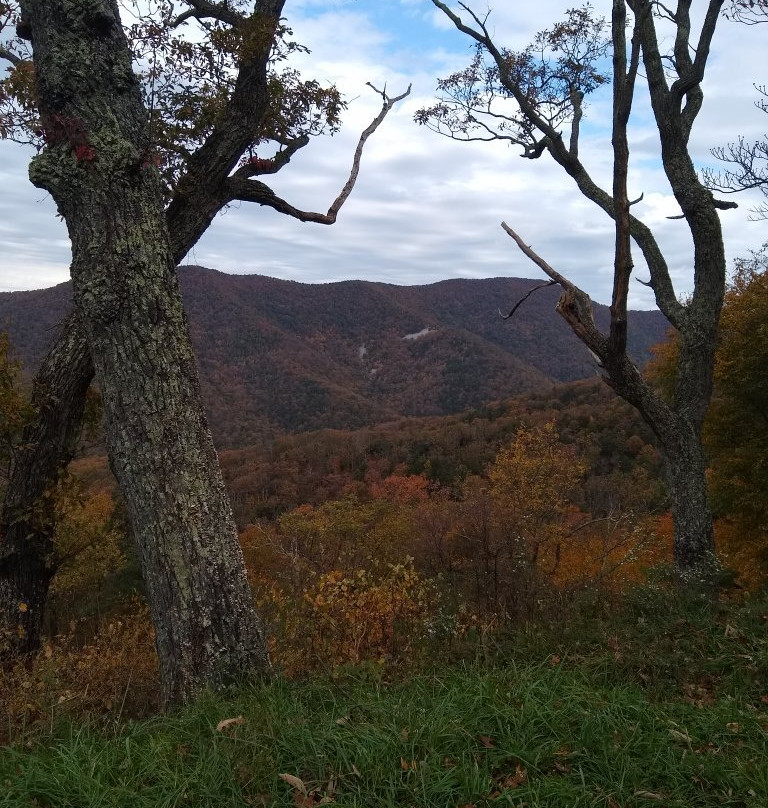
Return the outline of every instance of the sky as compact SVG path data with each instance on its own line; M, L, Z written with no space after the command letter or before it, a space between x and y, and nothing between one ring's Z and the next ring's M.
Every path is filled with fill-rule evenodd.
M305 76L336 84L349 103L338 135L316 139L296 155L288 167L268 180L276 192L298 208L324 212L345 183L358 135L378 112L381 100L365 83L370 82L396 96L411 84L411 95L394 109L365 147L358 184L332 227L302 222L244 202L223 211L183 262L239 274L258 274L304 282L321 283L357 279L399 284L426 284L449 278L543 277L499 226L504 220L545 259L599 302L611 301L613 222L579 194L572 181L546 156L534 161L521 159L520 148L499 143L458 143L413 123L414 112L434 102L436 80L468 65L471 45L428 0L287 0L284 12L297 40L312 51L295 62ZM69 241L51 198L27 181L29 151L11 142L0 142L0 291L44 288L68 279ZM768 132L768 118L753 105L758 96L753 84L766 84L764 52L768 25L745 26L723 20L717 33L704 86L705 102L690 142L697 166L714 164L709 149L733 140L740 134L753 141ZM684 221L667 219L679 212L659 165L657 137L640 84L631 127L630 198L644 196L632 211L653 229L670 265L678 296L688 295L692 281L692 249ZM489 24L497 42L514 50L524 48L538 31L561 19L574 0L539 0L535 3L478 0L477 11L492 9ZM610 190L610 94L603 92L591 96L582 135L580 155L594 177ZM749 222L750 208L759 202L760 194L739 194L739 209L720 213L730 260L768 241L768 222ZM654 308L652 292L635 279L630 290L631 308ZM639 254L635 251L636 278L648 279ZM596 12L610 15L610 2L594 0ZM694 0L694 8L704 10L705 0Z

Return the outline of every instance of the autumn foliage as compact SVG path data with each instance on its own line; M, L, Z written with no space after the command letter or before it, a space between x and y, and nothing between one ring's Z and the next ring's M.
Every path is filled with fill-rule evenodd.
M328 431L279 438L271 448L223 452L222 461L240 528L241 543L259 611L267 623L272 661L290 675L363 663L381 666L426 660L533 619L556 620L581 597L613 604L671 558L672 524L666 508L659 458L642 423L598 382L581 382L447 418L403 420L354 432ZM151 625L142 602L136 559L103 457L89 454L73 464L74 476L63 478L55 493L57 513L56 566L44 651L32 661L15 661L3 668L2 708L15 728L65 714L140 714L156 704L156 674ZM761 543L744 542L745 527L731 518L718 524L718 544L724 562L738 573L742 587L761 584ZM3 407L22 412L24 397L17 368L7 355ZM7 444L10 452L18 427L8 418Z

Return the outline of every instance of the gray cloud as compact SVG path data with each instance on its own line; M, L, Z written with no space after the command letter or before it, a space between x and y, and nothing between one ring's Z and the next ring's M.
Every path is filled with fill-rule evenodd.
M610 220L581 197L573 185L550 160L526 161L502 144L460 144L441 138L411 122L415 109L432 101L436 78L468 62L467 42L443 23L427 0L402 0L386 4L386 20L379 1L289 0L286 9L298 39L314 52L298 62L307 74L337 83L351 101L341 134L311 143L273 182L275 190L296 206L324 211L345 181L358 133L378 111L378 98L364 85L367 80L396 94L412 81L413 96L392 113L368 144L357 188L333 227L305 224L250 205L234 206L220 216L185 260L234 273L261 273L310 283L356 278L406 284L427 283L449 277L540 276L498 226L504 219L547 259L603 303L610 298L613 232ZM0 143L0 289L40 288L67 278L69 257L65 229L47 195L31 187L26 177L27 154L11 143ZM768 119L753 108L752 81L764 81L761 32L725 23L713 51L712 70L705 85L706 101L692 144L698 165L707 165L710 147L742 134L758 138L767 128ZM684 223L666 219L677 211L658 161L658 138L642 103L637 104L638 121L632 136L632 187L646 196L634 210L657 232L681 295L688 293L691 282L691 249ZM536 30L556 20L571 2L543 0L535 4L498 3L491 20L500 40L521 48ZM593 100L584 129L583 157L598 180L610 188L610 116L605 97ZM741 209L722 213L729 254L733 258L766 240L765 226L746 221L753 198L739 198ZM654 306L650 291L638 283L632 287L631 304L642 309ZM637 277L648 278L638 255ZM594 5L609 14L609 3L599 2Z

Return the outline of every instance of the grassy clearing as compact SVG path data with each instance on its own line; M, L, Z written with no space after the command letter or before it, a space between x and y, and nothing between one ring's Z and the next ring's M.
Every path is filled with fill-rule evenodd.
M443 669L404 671L372 664L304 681L280 679L241 690L225 699L209 697L174 715L132 723L55 726L47 735L25 740L0 752L0 806L95 808L287 806L306 808L322 804L354 807L412 806L416 808L505 805L550 808L656 806L765 808L768 801L768 656L764 608L663 608L646 598L613 619L571 622L562 630L539 628L522 631L498 648L483 647L482 661L452 663ZM217 729L218 722L242 716L242 720Z

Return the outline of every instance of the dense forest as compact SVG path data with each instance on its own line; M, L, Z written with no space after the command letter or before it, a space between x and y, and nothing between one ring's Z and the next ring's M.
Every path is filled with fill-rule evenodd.
M308 641L319 661L359 660L393 652L406 614L428 622L439 612L447 620L493 621L528 619L541 607L591 591L610 598L645 579L647 572L670 561L671 528L662 463L651 432L638 413L597 378L559 384L446 416L404 417L356 429L325 429L276 435L271 442L220 450L220 459L254 588L269 623L275 660L291 669L298 653L305 667ZM725 307L716 396L705 434L712 457L712 496L718 507L718 548L733 585L744 591L760 586L768 572L765 533L765 434L760 367L765 355L764 326L766 276L762 263L746 262L736 276ZM57 568L48 628L51 637L71 627L82 640L112 615L134 610L143 588L120 497L101 447L97 395L93 396L82 452L58 487ZM10 446L25 416L24 374L6 338L3 407L8 416L4 444ZM663 391L676 349L674 339L655 346L648 374ZM375 608L365 599L377 597L389 616L377 615L380 627L374 631L359 616ZM334 608L353 610L358 616L349 624L332 616ZM361 632L366 644L343 633ZM738 425L730 423L734 412L741 412Z
M197 267L182 267L179 274L201 377L203 398L217 445L222 448L267 444L280 432L331 428L346 429L375 424L405 415L432 415L456 413L492 400L550 387L553 383L595 376L595 361L554 312L557 294L548 288L535 293L508 322L500 317L537 283L523 279L453 280L422 286L399 286L361 281L326 284L304 284L259 276L233 276ZM0 323L8 332L28 371L33 371L57 333L57 325L70 308L71 285L65 284L44 291L0 293ZM663 339L667 326L658 311L631 313L630 337L633 354L640 363L648 359L650 346ZM597 306L598 320L606 322L606 308Z

